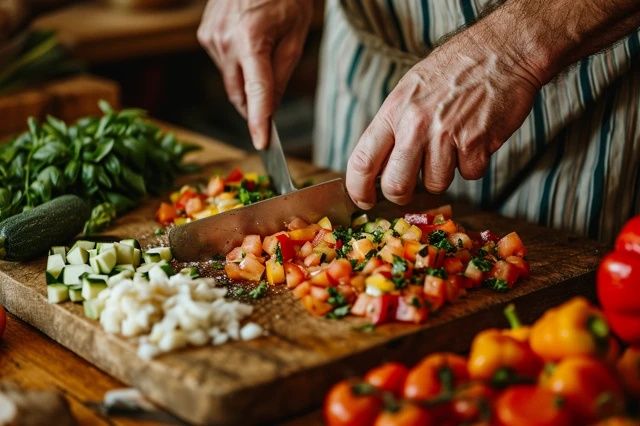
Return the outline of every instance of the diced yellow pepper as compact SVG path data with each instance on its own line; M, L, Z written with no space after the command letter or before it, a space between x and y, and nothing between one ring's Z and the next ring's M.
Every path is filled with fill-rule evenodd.
M381 292L386 293L391 292L395 290L395 286L393 282L381 274L375 273L366 278L365 282L366 286L375 288Z
M283 283L285 280L285 272L282 264L281 264L274 258L270 258L266 263L266 273L267 281L272 285Z
M332 229L332 225L329 218L325 216L316 223L323 229L331 231Z
M228 191L230 192L224 192L218 195L217 198L219 200L226 200L233 199L236 197L236 193L232 191Z
M422 236L422 230L418 227L415 225L411 225L409 229L401 235L401 238L405 240L417 241L421 241L420 240Z
M244 174L244 179L256 182L258 181L258 174L254 172L248 172Z
M171 193L170 198L171 202L173 203L177 202L180 197L181 193L178 191Z
M399 218L396 222L393 228L397 233L401 235L408 231L411 226L404 218Z
M179 217L174 220L174 224L177 225L182 225L190 222L192 220L189 218L183 217Z

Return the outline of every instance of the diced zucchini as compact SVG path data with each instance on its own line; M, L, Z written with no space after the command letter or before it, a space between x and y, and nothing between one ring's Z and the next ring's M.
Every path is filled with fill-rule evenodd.
M84 300L83 304L84 312L85 316L91 319L98 320L103 309L103 306L98 299L94 299L90 300Z
M132 278L134 275L134 271L124 270L108 278L107 283L109 287L113 286L124 280Z
M105 281L101 280L90 280L86 278L83 281L81 294L84 299L87 300L95 299L101 291L105 290L107 287L106 279Z
M46 273L50 275L53 278L57 280L60 276L65 266L64 258L62 254L54 254L48 256L47 261Z
M114 243L100 242L98 244L97 242L96 248L98 249L98 253L100 254L104 252L106 250L114 249Z
M48 302L54 304L63 302L69 299L69 294L68 287L63 284L51 284L47 286L47 294Z
M134 267L139 267L142 261L142 253L140 249L136 248L135 247L133 257L133 261L132 263Z
M145 251L145 254L156 254L160 255L160 259L162 260L171 261L173 258L170 247L155 247L157 248L152 248Z
M155 263L146 263L142 265L136 269L136 273L148 273L151 268L156 265L157 262L153 262Z
M380 218L376 220L376 225L381 229L385 231L391 228L391 224L388 220Z
M368 215L365 213L363 213L353 218L351 224L354 228L364 225L369 221Z
M121 243L115 243L114 246L116 253L116 260L117 264L133 264L134 256L134 249L132 246Z
M62 283L62 272L60 276L56 277L55 277L48 272L45 272L45 277L46 283L47 285L52 284L57 284Z
M363 231L368 233L372 233L379 229L381 229L373 222L367 222L363 227Z
M169 262L165 260L161 260L163 261L157 263L157 264L166 274L169 277L176 274L176 272Z
M403 218L398 218L395 223L393 227L394 231L401 235L405 233L409 229L411 225Z
M67 248L64 246L52 246L49 251L49 255L54 255L58 254L61 255L65 263L66 263L66 258Z
M89 258L93 258L94 257L98 254L98 250L96 249L90 249L92 250L88 250L89 256Z
M114 268L112 272L113 274L117 274L121 272L126 271L135 272L136 268L131 264L119 264L114 267Z
M180 270L180 273L188 276L195 279L200 277L199 271L198 271L197 267L190 266L192 267L186 267Z
M85 250L90 250L96 248L96 243L92 241L84 240L77 240L72 247L72 249L76 248L77 247L83 248Z
M73 302L81 302L85 299L82 296L82 286L70 286L69 288L68 286L69 292L69 299Z
M139 240L133 239L123 239L125 240L121 240L120 243L121 244L127 245L135 249L140 249L141 247L138 241Z
M158 253L154 253L144 252L143 257L145 264L153 264L158 262L162 260L161 255Z
M87 264L89 259L89 254L87 250L79 246L76 246L70 250L67 255L67 263L74 265L78 265Z
M74 285L81 285L81 276L86 273L90 274L93 272L92 268L88 265L66 265L63 271L63 283L69 286Z
M104 274L108 274L112 271L116 264L117 257L115 249L110 249L102 252L90 260L92 269L100 273Z

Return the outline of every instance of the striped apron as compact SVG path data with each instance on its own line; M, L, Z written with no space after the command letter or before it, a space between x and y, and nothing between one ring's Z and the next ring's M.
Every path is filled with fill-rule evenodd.
M520 128L493 156L485 176L477 181L464 180L457 172L448 195L515 217L610 242L627 218L640 211L640 30L625 38L607 50L586 58L568 69L544 87L537 96L532 110ZM439 39L473 22L493 0L328 0L326 7L326 29L321 50L321 68L316 107L316 125L314 133L314 159L317 164L337 170L344 170L350 153L386 97L411 66L428 55Z

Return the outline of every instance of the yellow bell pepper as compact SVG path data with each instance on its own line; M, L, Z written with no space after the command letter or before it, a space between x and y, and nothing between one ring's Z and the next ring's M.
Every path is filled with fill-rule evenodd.
M557 361L568 356L587 355L601 357L605 357L610 350L610 333L608 325L601 311L592 305L584 297L576 297L561 305L549 310L532 326L530 334L530 343L533 350L546 361Z

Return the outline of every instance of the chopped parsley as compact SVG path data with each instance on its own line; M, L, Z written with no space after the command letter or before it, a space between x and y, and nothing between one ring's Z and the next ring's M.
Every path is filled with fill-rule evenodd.
M375 331L375 325L372 323L367 323L360 326L359 326L352 328L356 331L364 332L367 333L371 333Z
M436 247L444 250L448 252L455 252L456 248L449 242L447 238L447 234L442 230L437 230L430 233L428 237L428 243Z
M447 277L446 271L442 268L432 268L428 267L427 269L426 267L426 274L431 276L438 277L444 279L448 278Z
M282 265L284 261L281 247L280 242L278 242L276 246L275 253L276 262Z
M481 271L486 272L490 271L492 267L492 263L488 260L484 258L478 257L474 257L476 258L471 259L471 263Z
M272 190L268 189L259 190L257 191L251 189L255 188L255 183L252 182L250 186L254 188L249 189L248 181L243 180L240 185L238 189L238 199L245 205L251 204L260 201L273 197L275 194Z
M395 255L393 255L392 271L392 275L404 275L408 268L408 264L406 260L399 256Z
M232 296L236 297L237 298L244 296L247 294L247 290L243 287L238 286L240 287L235 287L232 291Z
M376 249L372 249L365 255L365 259L361 262L358 263L355 259L351 259L352 266L354 271L358 272L362 271L370 259L377 255L377 251Z
M254 299L259 299L263 297L267 294L268 288L268 284L264 281L262 281L258 284L259 285L249 292L249 296Z
M422 307L422 304L419 298L415 296L413 296L411 300L411 305L412 305L418 309Z
M502 279L492 278L484 281L484 286L493 290L493 291L500 292L505 292L509 290L510 289L508 283L504 280Z
M334 309L326 315L327 318L332 319L339 319L345 317L350 311L350 306L345 297L336 289L332 287L327 289L330 296L327 301Z
M345 305L333 309L333 310L325 316L329 319L340 319L348 315L350 311L350 307L349 305Z
M224 265L225 257L220 255L214 255L211 260L212 268L215 270L222 270L224 269Z
M164 228L159 227L154 229L154 235L159 236L164 235L166 232Z
M372 232L373 238L373 242L377 244L379 244L383 240L385 233L384 231L380 229L377 229Z

